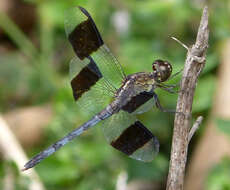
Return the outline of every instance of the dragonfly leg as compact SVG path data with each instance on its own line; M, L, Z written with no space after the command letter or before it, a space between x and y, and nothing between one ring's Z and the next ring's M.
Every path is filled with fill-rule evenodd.
M168 80L170 80L175 77L183 71L183 69L181 69L181 70L173 74Z
M163 108L161 104L160 105L160 101L156 93L153 93L153 99L154 97L156 107L161 111L164 112L177 113L175 110L172 110Z
M163 108L161 104L160 105L160 101L156 93L153 93L153 97L155 101L155 104L158 109L163 112L175 113L176 115L176 113L181 114L185 116L187 115L182 112L178 112L175 110L171 109L167 109Z
M157 84L157 88L158 87L170 93L174 94L179 93L179 90L174 90L174 88L178 87L180 83L176 84L169 85L165 84Z
M160 88L170 93L175 94L179 92L179 90L173 90L174 87L171 87L159 86Z

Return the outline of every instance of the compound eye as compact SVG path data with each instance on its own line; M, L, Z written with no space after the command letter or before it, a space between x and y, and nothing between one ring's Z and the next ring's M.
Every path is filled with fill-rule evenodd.
M163 82L167 80L170 76L172 72L172 68L171 64L167 61L159 60L155 60L152 65L153 72L154 76L154 80L156 80L158 82Z

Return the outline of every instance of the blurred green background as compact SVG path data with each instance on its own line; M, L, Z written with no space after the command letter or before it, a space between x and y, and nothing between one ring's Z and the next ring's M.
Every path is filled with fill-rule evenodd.
M69 8L79 5L87 9L94 19L104 40L128 74L141 71L150 71L153 60L158 59L168 60L173 66L174 72L179 71L183 66L187 50L169 37L174 36L189 46L195 41L203 6L203 1L167 0L128 0L124 1L102 0L20 0L5 1L16 4L15 12L16 16L12 17L0 9L0 112L6 113L18 108L48 104L52 107L54 114L52 121L44 129L44 135L40 142L33 146L25 149L29 157L31 157L88 119L87 113L82 113L75 104L72 95L68 74L68 65L74 53L65 35L64 26L64 13ZM155 108L140 116L140 120L157 136L161 144L159 155L150 163L143 163L129 158L110 147L104 138L99 126L90 130L38 165L36 170L46 188L50 190L59 190L63 189L74 190L109 190L115 189L118 178L123 171L128 175L128 182L136 180L150 180L157 184L156 189L164 189L167 176L169 161L174 114L163 113ZM210 0L205 3L209 6L210 16L210 44L207 55L207 63L198 83L193 106L193 118L202 115L206 117L210 110L216 82L216 72L220 59L220 45L230 36L230 18L229 1L225 0L218 1ZM227 158L212 170L207 181L207 189L230 189L230 162ZM178 94L170 94L159 89L157 93L163 106L167 108L175 108ZM27 189L29 181L20 176L20 172L14 169L18 177L15 183L15 189ZM1 159L0 166L0 178L5 177L5 165L10 164ZM190 146L190 152L195 148L197 137L202 135L202 128ZM181 74L168 83L178 84ZM21 25L15 21L23 17ZM0 190L4 182L0 180ZM27 8L20 10L19 5Z

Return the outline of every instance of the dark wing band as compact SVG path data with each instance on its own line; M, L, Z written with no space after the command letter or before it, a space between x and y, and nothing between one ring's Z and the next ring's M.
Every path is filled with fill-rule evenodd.
M142 92L136 96L132 97L130 101L125 105L122 108L122 110L129 112L127 113L132 113L134 112L140 107L148 101L153 98L153 93L149 92Z
M80 7L76 7L67 12L66 17L65 25L67 36L74 50L78 57L82 60L87 57L89 57L91 53L97 51L98 48L104 44L104 43L96 26L93 20L89 14L84 8Z
M73 92L73 94L75 101L82 96L83 93L87 92L90 88L91 86L95 85L97 81L101 78L102 78L102 75L100 71L94 61L91 59L88 64L84 67L80 71L71 81L71 85ZM79 67L80 65L80 59L79 61Z
M113 147L129 156L134 159L144 161L152 161L157 153L159 152L159 143L157 139L141 122L137 120L135 116L121 110L121 111L115 114L103 121L103 131L107 140Z
M73 92L73 94L76 101L87 92L94 86L103 78L103 82L100 83L100 86L103 86L103 90L108 89L109 93L114 92L118 87L122 81L125 76L121 67L121 66L116 59L112 54L104 43L98 30L93 20L88 12L84 8L80 7L74 7L66 12L65 24L65 28L67 36L78 58L79 59L74 58L72 61L72 65L70 65L71 75L71 85ZM81 66L84 65L84 67Z
M154 137L150 131L139 121L136 121L136 122L132 124L122 132L122 133L118 138L111 142L111 145L115 148L128 155L129 155L133 154L136 150L142 147Z

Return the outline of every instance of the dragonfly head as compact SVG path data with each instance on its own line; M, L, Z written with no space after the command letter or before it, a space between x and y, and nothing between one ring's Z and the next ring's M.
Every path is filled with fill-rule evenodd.
M159 82L163 82L167 80L170 76L172 72L172 68L171 64L167 61L159 60L155 60L152 65L153 73L153 77L155 81Z

